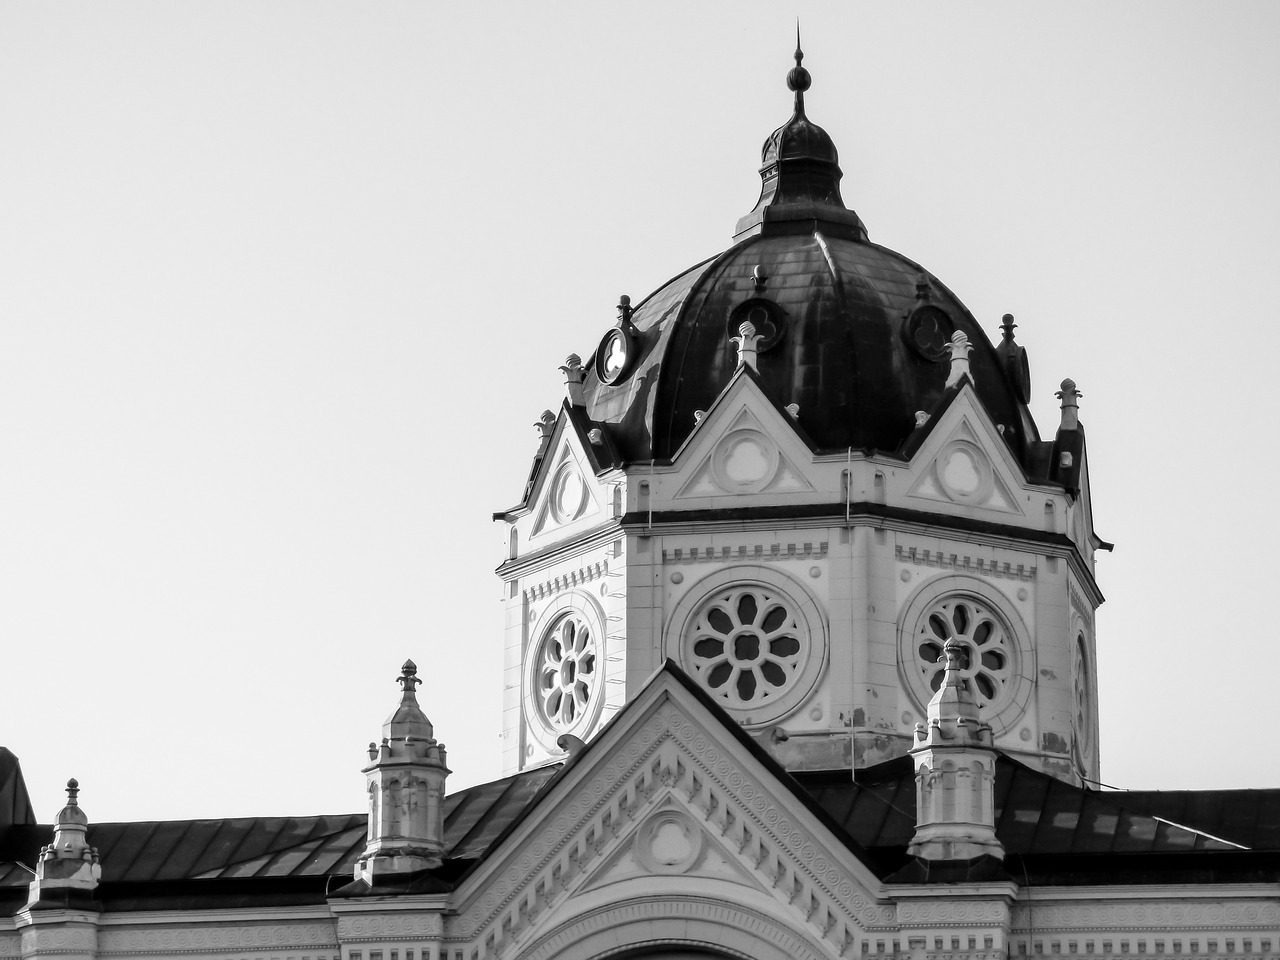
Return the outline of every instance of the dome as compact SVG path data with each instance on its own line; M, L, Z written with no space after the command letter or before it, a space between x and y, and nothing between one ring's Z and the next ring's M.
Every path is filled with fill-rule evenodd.
M898 451L917 426L917 411L931 412L945 397L950 355L946 342L957 330L966 333L972 345L970 364L976 392L1024 467L1038 435L1027 406L1029 387L1024 354L1012 340L1012 318L1006 328L1007 342L997 351L965 306L935 277L908 258L869 241L861 220L841 199L836 148L829 135L805 116L803 95L810 83L797 49L797 66L787 78L795 96L795 114L764 143L761 196L754 210L739 222L733 247L681 274L625 313L620 327L631 341L622 364L606 356L620 334L610 330L589 367L583 387L588 418L605 426L624 461L669 460L693 431L696 411L708 410L736 372L737 360L732 340L740 323L750 318L762 335L757 371L764 390L779 407L797 404L799 427L821 453L854 450Z

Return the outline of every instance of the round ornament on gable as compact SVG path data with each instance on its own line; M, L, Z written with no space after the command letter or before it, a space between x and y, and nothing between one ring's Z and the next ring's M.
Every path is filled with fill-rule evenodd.
M936 460L936 472L938 481L948 495L954 500L961 503L983 503L989 498L994 482L993 470L987 457L976 445L964 440L954 440L943 449Z
M550 503L551 512L558 523L568 523L580 517L585 510L588 500L588 489L576 465L571 462L561 463L552 481Z
M760 491L773 480L778 468L779 454L777 447L767 436L755 429L739 429L731 432L717 443L712 459L712 472L722 489L748 493Z

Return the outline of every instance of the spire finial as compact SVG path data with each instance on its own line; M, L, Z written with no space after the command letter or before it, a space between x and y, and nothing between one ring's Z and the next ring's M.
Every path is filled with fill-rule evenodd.
M417 668L415 663L410 658L402 665L402 674L397 678L397 682L401 685L403 690L410 693L414 692L417 686L423 682L417 676Z
M952 335L950 342L951 365L945 385L948 389L959 385L962 379L968 377L972 383L973 377L969 363L969 356L972 346L966 334L962 331L957 330Z
M804 103L803 94L811 85L811 77L808 71L802 66L803 52L801 47L799 19L797 17L797 46L794 54L796 65L787 75L788 88L795 92L795 113L797 117L804 117Z
M78 781L74 778L68 779L66 790L68 797L67 806L78 806L78 798L79 786Z
M1005 341L1014 341L1014 329L1018 326L1014 321L1014 316L1007 313L1003 315L1001 329L1003 332L1003 337Z

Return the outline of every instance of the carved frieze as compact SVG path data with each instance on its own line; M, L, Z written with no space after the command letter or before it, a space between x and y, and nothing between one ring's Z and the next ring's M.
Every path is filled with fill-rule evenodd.
M972 557L898 544L896 548L896 559L901 563L955 570L992 577L1028 581L1035 579L1037 567L1020 564L1013 564L980 557Z
M602 560L595 563L585 565L576 570L561 574L540 583L527 585L523 591L523 596L526 601L540 600L569 589L587 584L608 575L609 571L608 561Z
M665 564L676 563L762 561L780 561L800 559L819 559L826 556L829 544L824 541L818 543L808 542L783 544L777 543L735 546L676 548L662 550L662 559Z
M439 912L410 913L398 912L363 916L344 916L337 918L337 938L345 943L354 940L361 941L421 939L438 939L444 934L444 920Z

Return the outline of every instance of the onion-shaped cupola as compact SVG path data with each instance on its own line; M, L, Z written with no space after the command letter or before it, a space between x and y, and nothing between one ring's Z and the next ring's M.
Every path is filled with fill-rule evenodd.
M807 117L805 95L812 83L799 46L786 80L795 100L791 117L768 137L763 147L762 190L754 210L737 223L735 242L728 250L682 273L633 307L628 301L619 324L603 334L594 357L574 370L573 403L625 463L671 460L694 430L700 413L711 408L738 368L734 339L748 320L758 335L753 366L762 390L781 408L798 408L797 424L817 452L877 451L905 457L920 414L934 410L948 395L952 338L962 333L969 343L969 380L1007 445L1031 475L1043 474L1043 453L1027 404L1029 383L1024 354L1007 331L1007 344L998 351L975 318L941 281L907 257L870 242L859 216L842 201L837 150L830 136Z
M738 222L734 239L761 234L791 233L812 229L813 222L820 222L828 231L862 240L867 238L865 227L855 212L845 207L838 185L842 176L834 142L824 129L809 120L805 112L804 93L812 86L811 74L802 66L803 54L797 29L796 66L787 74L787 85L794 94L794 113L788 121L769 135L762 148L762 191L755 208Z

